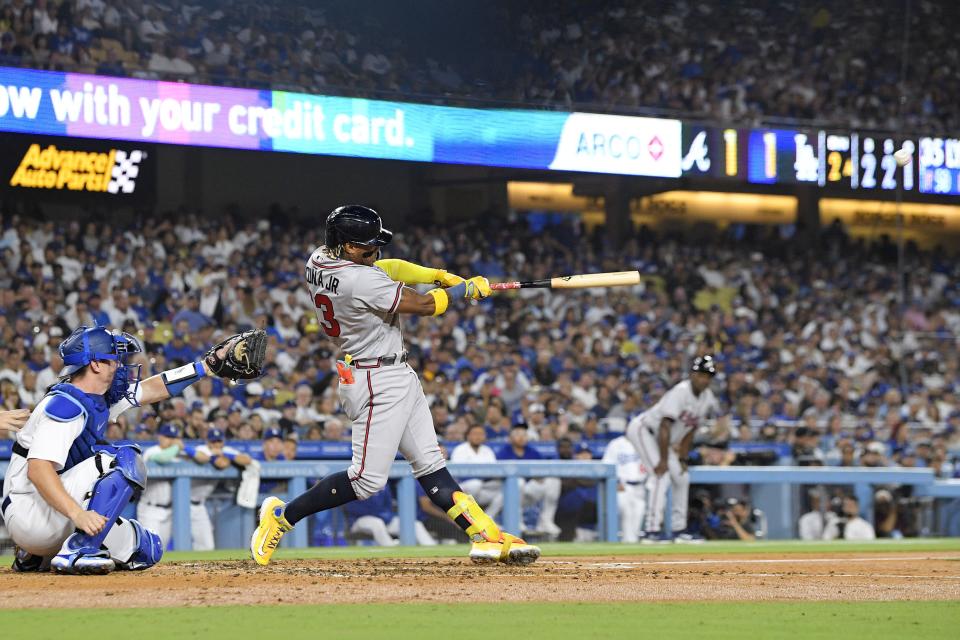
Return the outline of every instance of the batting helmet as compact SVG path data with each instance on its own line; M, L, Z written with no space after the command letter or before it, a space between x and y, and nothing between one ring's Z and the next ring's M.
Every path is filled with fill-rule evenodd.
M381 218L375 210L361 205L346 205L334 209L326 218L325 243L326 247L335 248L347 242L363 245L380 247L389 244L392 238L393 233L383 227Z
M716 374L716 367L714 359L711 355L705 355L696 358L693 363L691 370L693 372L701 372L706 373L712 376Z

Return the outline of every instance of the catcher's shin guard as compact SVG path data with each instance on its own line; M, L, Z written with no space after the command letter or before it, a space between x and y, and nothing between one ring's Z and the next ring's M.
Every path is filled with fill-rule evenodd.
M511 534L501 531L494 521L482 509L473 497L458 490L454 495L455 505L448 510L448 516L455 520L461 516L469 523L465 530L472 542L470 554L471 560L477 563L503 562L509 564L530 564L540 557L540 549Z
M136 491L145 488L146 470L138 449L132 446L121 445L117 447L103 447L114 455L112 460L97 453L97 463L102 475L93 486L87 510L96 512L105 518L106 524L98 534L90 535L78 530L69 537L50 564L57 573L80 574L103 574L111 572L115 567L114 560L103 545L108 533L119 521L119 516Z
M158 564L163 554L163 543L158 535L145 527L136 520L125 521L132 527L136 537L134 550L130 558L124 562L116 561L116 569L134 571L143 570Z

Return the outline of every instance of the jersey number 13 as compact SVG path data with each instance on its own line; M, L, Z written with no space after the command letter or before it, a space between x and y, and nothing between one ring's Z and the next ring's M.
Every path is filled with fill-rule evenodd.
M315 306L321 313L322 318L319 323L329 337L339 337L341 332L341 328L334 315L334 310L332 302L327 295L318 293L315 297Z

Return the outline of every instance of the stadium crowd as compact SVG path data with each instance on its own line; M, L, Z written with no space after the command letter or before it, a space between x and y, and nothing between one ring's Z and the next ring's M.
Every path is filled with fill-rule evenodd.
M163 2L83 0L4 0L0 6L0 64L112 75L330 94L522 103L553 107L629 111L658 111L744 123L767 117L807 119L843 127L954 130L960 125L960 109L953 97L960 92L956 61L960 52L954 33L960 9L955 3L915 2L910 21L909 58L904 83L899 83L904 23L902 3L894 0L807 3L767 0L729 5L705 2L646 0L575 3L547 0L524 3L488 2L483 8L452 12L439 6L414 16L387 2L374 6L358 20L353 5L318 7L276 1L167 0ZM451 20L475 33L468 47L449 38ZM473 46L483 48L482 56L465 50Z
M544 225L537 216L513 216L495 232L414 227L398 235L388 255L468 274L542 276L637 267L646 278L640 287L548 295L536 290L495 297L436 318L404 320L412 367L419 372L442 440L462 443L470 426L483 425L485 439L506 445L514 425L523 423L525 440L609 440L683 376L693 355L712 352L721 368L713 387L721 405L715 420L697 435L699 460L713 464L758 463L735 452L739 442L767 442L801 464L932 466L944 477L954 474L950 450L960 445L960 362L953 346L960 332L960 265L943 255L913 252L907 256L908 305L901 314L896 303L897 282L888 249L850 241L837 226L823 230L818 251L825 259L812 261L790 239L736 226L707 244L692 236L660 236L642 229L617 253L570 221ZM179 422L188 438L202 438L209 425L222 429L230 439L260 439L271 426L297 440L349 440L349 426L338 413L334 360L301 282L303 260L321 240L314 224L208 218L189 213L142 219L124 228L97 222L43 222L41 211L6 211L0 243L0 394L4 408L31 407L57 378L57 343L79 324L105 323L138 336L145 345L144 376L194 359L223 334L250 326L266 326L271 337L268 375L250 385L228 387L208 378L160 409L113 427L112 437L153 438L162 423Z

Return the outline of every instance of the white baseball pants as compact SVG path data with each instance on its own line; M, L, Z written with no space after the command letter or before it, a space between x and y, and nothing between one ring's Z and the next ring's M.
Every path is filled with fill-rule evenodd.
M340 400L346 414L352 422L352 462L347 474L358 498L365 499L378 492L385 486L398 449L410 464L415 478L435 472L445 466L434 427L432 417L417 374L407 364L396 366L386 366L373 369L354 369L354 383L339 385Z
M653 470L660 462L659 448L655 435L637 422L627 428L627 437L636 448L644 464L651 470L646 481L647 496L646 515L644 527L647 532L660 533L665 514L667 490L672 488L671 531L686 530L689 488L689 474L682 469L677 453L673 448L669 449L667 462L669 470L662 476L658 476Z

